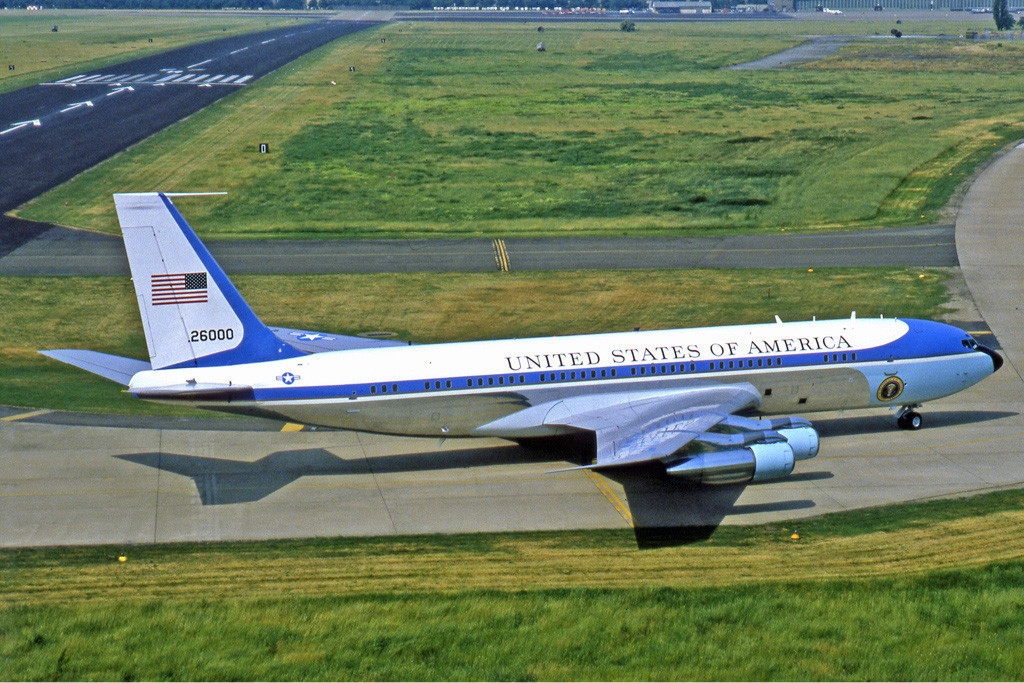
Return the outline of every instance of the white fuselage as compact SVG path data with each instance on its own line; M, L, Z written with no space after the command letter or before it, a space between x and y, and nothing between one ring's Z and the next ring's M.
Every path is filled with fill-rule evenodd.
M630 392L642 397L703 385L749 383L760 392L759 414L787 414L825 410L914 405L958 392L994 372L990 356L961 346L948 325L893 319L851 319L393 347L328 352L283 360L217 367L178 368L141 372L133 378L128 391L141 397L235 412L272 415L296 422L372 432L417 435L503 435L480 428L522 409L573 396ZM230 387L230 394L198 396L189 387ZM929 338L924 348L913 335L951 336L947 344ZM536 434L509 434L516 437L559 433L556 429L537 429Z

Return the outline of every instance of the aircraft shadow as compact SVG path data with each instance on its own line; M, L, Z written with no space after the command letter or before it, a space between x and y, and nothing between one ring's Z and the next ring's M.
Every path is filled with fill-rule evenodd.
M877 414L843 416L834 418L813 420L814 427L822 437L843 436L892 432L897 430L895 414ZM969 410L959 411L931 411L926 409L922 411L924 419L924 428L953 426L980 423L1015 416L1019 413L1004 411L973 411Z
M736 501L749 484L703 486L670 477L655 468L637 467L603 472L607 476L623 486L634 524L634 533L639 548L673 547L709 540L726 516L777 511L789 511L813 508L815 504L810 500L795 500L743 505L736 505ZM813 473L803 479L830 478L831 473Z
M168 453L150 452L116 455L117 459L186 477L193 480L203 506L226 505L257 502L304 476L338 476L435 470L550 461L553 470L563 464L555 454L511 445L444 452L430 452L345 460L322 448L274 452L254 462ZM746 486L699 486L667 476L656 467L635 467L604 474L623 485L632 517L638 547L649 548L672 546L707 540L727 515L784 510L798 510L813 507L813 502L800 500L736 506L736 501ZM829 478L832 474L819 472L793 476L807 480Z
M278 451L253 462L169 453L142 453L115 455L117 459L188 477L195 483L203 505L219 505L257 502L304 476L347 475L424 471L533 462L539 460L530 452L511 444L507 446L374 457L369 459L344 460L325 449Z
M304 476L360 474L370 472L364 460L346 461L323 449L309 449L292 451L279 451L253 462L193 456L170 453L140 453L113 456L119 459L191 478L195 484L203 505L220 505L256 502Z

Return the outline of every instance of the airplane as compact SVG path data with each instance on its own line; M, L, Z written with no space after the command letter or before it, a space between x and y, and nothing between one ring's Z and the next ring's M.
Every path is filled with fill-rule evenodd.
M719 484L769 480L790 475L797 461L816 456L819 437L810 421L793 413L885 407L898 410L897 426L914 431L922 426L921 403L957 393L999 370L1004 359L958 328L938 322L894 318L819 320L743 325L421 345L268 326L260 321L172 202L175 193L147 192L113 195L149 350L149 362L86 350L60 349L40 353L122 384L136 398L334 428L399 435L450 437L497 437L521 442L538 439L582 438L592 444L592 461L579 467L600 470L644 464L693 482Z

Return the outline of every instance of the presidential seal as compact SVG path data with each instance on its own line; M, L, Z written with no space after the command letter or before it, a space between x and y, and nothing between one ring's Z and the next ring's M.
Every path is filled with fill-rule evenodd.
M904 387L904 382L898 376L889 377L880 384L876 393L877 399L884 402L892 401L897 398L902 394Z

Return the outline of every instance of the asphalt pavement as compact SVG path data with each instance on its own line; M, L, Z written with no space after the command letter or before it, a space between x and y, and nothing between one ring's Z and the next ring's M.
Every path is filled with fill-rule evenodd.
M290 241L244 240L207 243L212 253L229 274L306 274L408 272L456 272L639 269L746 268L751 267L800 268L885 266L894 267L954 267L958 264L953 224L901 228L805 234L781 233L711 238L591 238L350 241L346 240ZM24 240L5 252L0 241L0 275L127 275L129 271L121 238L25 222L20 224ZM10 225L19 225L15 219L6 218Z
M337 38L376 25L372 22L320 21L296 21L295 25L180 48L169 52L71 76L18 91L0 94L0 214L11 210L141 140L253 82L302 55Z

